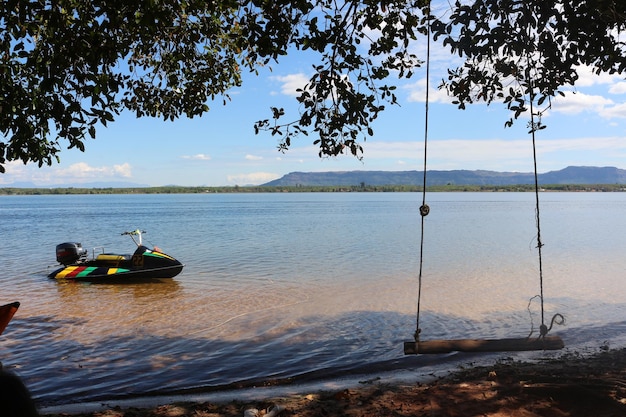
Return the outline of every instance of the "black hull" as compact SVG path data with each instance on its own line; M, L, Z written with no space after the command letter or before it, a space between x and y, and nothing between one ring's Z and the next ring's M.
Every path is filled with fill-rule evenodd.
M56 279L61 279L85 282L126 282L149 281L155 279L170 279L181 273L184 265L180 264L180 265L159 268L147 269L130 270L126 272L121 272L112 274L106 273L96 274L98 273L81 276L80 275L69 277L58 277L57 275L65 270L67 267L60 268L48 275L49 278Z

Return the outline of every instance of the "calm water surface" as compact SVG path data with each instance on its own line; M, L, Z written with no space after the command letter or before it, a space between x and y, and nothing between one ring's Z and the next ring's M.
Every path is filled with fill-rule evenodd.
M221 387L234 383L254 383L270 378L298 378L361 372L373 369L418 369L464 358L460 355L404 357L401 344L415 332L421 194L409 193L310 194L94 195L68 196L0 196L0 257L5 273L0 277L2 302L20 301L22 306L0 340L0 360L23 378L40 405L61 404L202 387ZM423 338L524 337L541 322L539 301L528 301L540 291L533 193L434 193L427 196L432 212L426 219L421 325ZM566 316L568 325L551 330L562 337L570 350L596 349L602 346L626 346L626 284L624 280L626 269L626 193L541 193L541 223L546 321L558 312ZM103 245L108 252L132 252L132 241L119 233L138 228L148 230L144 239L185 263L184 273L171 280L122 285L57 282L45 278L55 265L55 244L78 240L86 249Z

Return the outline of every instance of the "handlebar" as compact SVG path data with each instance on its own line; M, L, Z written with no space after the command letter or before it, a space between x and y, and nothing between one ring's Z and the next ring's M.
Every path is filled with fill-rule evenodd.
M147 233L145 230L143 230L137 229L133 231L129 231L121 233L121 235L139 235Z
M146 233L146 231L143 231L139 229L135 229L137 230L120 233L122 234L120 235L130 235L131 238L137 246L141 246L142 244L142 234ZM135 236L138 236L137 240L135 240Z

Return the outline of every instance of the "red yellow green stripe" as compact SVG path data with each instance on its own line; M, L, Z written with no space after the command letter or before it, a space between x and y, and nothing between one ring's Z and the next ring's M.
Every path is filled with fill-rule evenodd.
M170 260L174 260L174 258L170 256L160 252L148 251L147 251L142 255L146 256L150 256L154 257L170 259Z
M75 266L71 266L63 269L63 270L56 274L55 278L66 278L73 277L77 274L82 270L85 268L83 267Z
M81 266L68 266L58 273L56 274L55 278L59 279L68 278L76 278L87 277L97 275L111 275L128 272L130 271L128 269L120 268L93 267Z

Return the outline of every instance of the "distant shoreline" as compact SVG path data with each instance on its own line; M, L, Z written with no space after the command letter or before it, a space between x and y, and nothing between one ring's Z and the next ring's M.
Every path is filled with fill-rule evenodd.
M51 195L114 194L190 194L213 193L293 193L336 192L422 192L422 186L403 185L373 186L364 185L352 186L338 185L336 186L232 186L212 187L196 186L192 187L180 186L109 188L90 188L68 187L32 188L0 187L0 196L7 195ZM427 187L426 192L535 192L534 185L525 185L446 185ZM540 191L545 192L626 192L626 184L547 184L540 186Z

